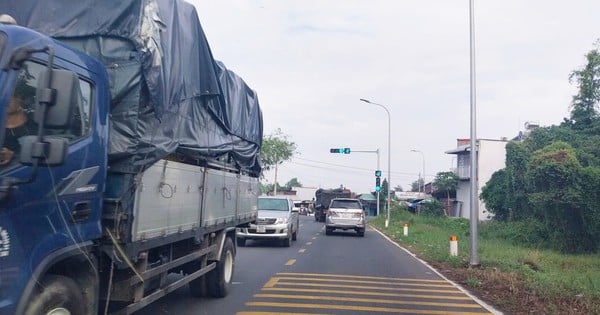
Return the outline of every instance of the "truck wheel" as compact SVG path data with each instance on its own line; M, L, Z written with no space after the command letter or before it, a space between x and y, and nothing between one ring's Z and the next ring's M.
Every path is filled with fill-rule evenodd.
M325 230L326 234L327 235L331 235L333 231L333 229L331 228L327 228L326 226L326 232Z
M292 237L292 241L296 241L297 240L297 236L298 230L297 230L293 232Z
M47 275L37 289L37 295L33 296L30 303L25 312L25 315L68 315L87 314L82 290L76 282L68 277L53 275Z
M244 238L237 238L237 246L244 247L246 243L246 239Z
M207 285L208 293L213 297L220 298L224 297L229 293L234 269L235 250L233 242L231 238L227 237L222 251L220 261L218 261L216 267L207 274Z

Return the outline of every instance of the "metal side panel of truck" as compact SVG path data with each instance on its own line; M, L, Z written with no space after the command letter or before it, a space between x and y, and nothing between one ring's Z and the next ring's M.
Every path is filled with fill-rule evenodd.
M144 172L136 192L135 201L134 226L132 230L134 242L183 232L199 228L201 214L200 207L202 203L202 189L204 182L204 168L165 160L156 163Z
M132 237L134 241L138 241L196 230L222 224L232 223L236 225L240 223L255 219L257 214L256 203L258 188L258 178L245 176L230 172L185 164L178 162L166 160L161 160L145 171L136 191L134 221L132 231Z

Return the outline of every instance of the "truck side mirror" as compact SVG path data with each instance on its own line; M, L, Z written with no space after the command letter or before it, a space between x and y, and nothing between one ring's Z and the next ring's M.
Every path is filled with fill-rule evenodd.
M34 119L43 129L64 129L70 126L72 115L79 102L79 84L77 75L72 71L53 69L48 69L40 74L37 87L36 94L37 101ZM34 165L36 160L40 165L55 166L63 164L66 158L68 145L68 140L60 137L47 136L43 134L41 138L37 135L23 137L20 155L20 162L25 165Z
M79 84L77 76L74 72L66 70L51 69L41 73L38 83L36 94L37 102L34 120L39 124L44 126L44 128L55 129L63 129L69 127L73 111L76 107L79 99ZM46 110L40 110L42 104L46 105Z
M26 136L22 138L23 140L23 145L21 146L20 159L20 163L27 165L33 165L36 159L40 165L55 166L63 164L66 158L68 145L68 140L64 138L48 136L44 137L42 141L38 141L38 136Z

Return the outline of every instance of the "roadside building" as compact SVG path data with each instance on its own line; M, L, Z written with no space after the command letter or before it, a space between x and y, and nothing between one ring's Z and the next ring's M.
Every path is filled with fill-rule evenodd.
M470 139L457 139L457 148L444 152L448 154L455 154L457 163L456 171L459 181L456 192L456 199L453 203L449 215L455 217L470 218L470 198L471 174ZM498 140L488 139L477 139L477 145L476 166L478 185L477 190L477 197L481 194L482 187L486 184L491 177L493 173L505 167L506 145L509 141L505 139ZM488 220L492 216L487 210L484 202L477 198L479 210L479 220Z

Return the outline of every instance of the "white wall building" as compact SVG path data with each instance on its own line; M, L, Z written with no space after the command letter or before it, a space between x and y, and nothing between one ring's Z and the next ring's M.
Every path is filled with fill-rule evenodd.
M488 212L483 201L479 199L482 188L489 180L494 172L505 167L506 148L507 140L477 139L477 164L476 164L478 184L477 185L478 193L479 220L486 220L490 219L492 215ZM455 154L457 163L456 172L459 178L459 182L456 193L456 199L450 216L470 218L470 179L471 168L470 149L470 139L457 139L457 148L452 150L446 151L447 154Z
M315 197L315 193L318 188L312 187L294 187L293 189L296 193L296 195L291 197L294 201L307 201L305 200L312 201Z

